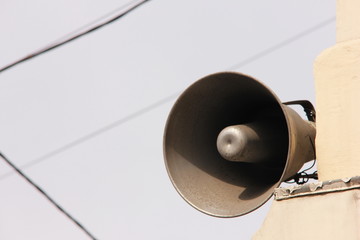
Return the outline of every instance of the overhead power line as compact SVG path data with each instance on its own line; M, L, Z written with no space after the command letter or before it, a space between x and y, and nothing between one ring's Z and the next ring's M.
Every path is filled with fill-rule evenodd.
M73 32L36 51L18 60L0 68L0 73L13 67L21 63L59 47L81 37L87 34L97 30L104 26L113 22L117 20L126 15L140 6L149 0L136 0L127 4L116 10L109 13L97 20L84 26Z
M40 157L30 161L27 163L21 166L21 169L29 168L52 157L89 140L120 125L144 114L160 106L173 100L178 96L180 92L162 99L138 111L112 123L94 131L88 134L47 153ZM259 59L296 41L326 26L335 21L335 17L332 17L306 30L294 35L287 39L266 49L255 54L232 66L226 69L228 71L232 71L251 63ZM0 181L6 178L12 174L12 172L8 172L0 176Z
M31 167L56 155L68 150L89 140L94 138L123 124L152 110L176 98L180 93L176 93L160 100L129 115L102 127L94 131L79 138L64 145L37 158L32 160L25 164L20 167L22 169L26 169ZM2 180L13 174L13 172L8 172L0 176L0 180Z
M288 45L312 33L328 25L333 22L335 22L336 18L332 17L328 19L315 25L314 26L307 29L306 30L294 35L287 39L266 49L230 67L228 70L234 70L244 66L254 61L271 53Z
M52 204L80 229L89 237L94 240L96 239L93 234L90 233L88 229L87 229L77 220L68 212L55 201L54 199L49 196L49 194L44 191L40 186L35 183L8 159L5 155L0 152L0 157L24 179L37 190L41 194Z

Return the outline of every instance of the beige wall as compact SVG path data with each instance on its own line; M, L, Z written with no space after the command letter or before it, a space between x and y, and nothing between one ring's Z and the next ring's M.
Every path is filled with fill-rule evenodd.
M337 44L333 47L326 50L315 60L314 69L316 92L317 127L316 146L319 180L323 181L356 176L360 174L360 0L337 0ZM253 239L274 239L279 240L316 239L337 240L341 239L360 240L360 189L346 191L300 197L279 201L274 201L261 229L255 235Z
M320 180L326 180L335 179L360 175L360 69L360 0L337 0L337 44L331 48L326 50L315 60L314 69L316 93L317 127L316 146L319 176Z
M360 240L360 223L358 220L360 216L360 190L356 189L347 191L302 197L293 198L286 200L278 201L274 201L266 218L261 229L254 235L253 240L302 240L306 239L327 240Z

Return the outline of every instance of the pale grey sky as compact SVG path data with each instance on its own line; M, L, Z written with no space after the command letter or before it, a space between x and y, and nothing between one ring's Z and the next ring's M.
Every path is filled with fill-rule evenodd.
M120 20L78 40L0 74L0 150L20 167L83 136L126 117L160 100L184 90L187 86L203 76L226 69L330 18L335 16L335 0L221 1L175 1L153 0ZM198 212L183 201L172 186L165 170L162 153L162 138L165 122L175 98L106 132L24 170L27 174L100 239L249 239L260 226L271 203L244 217L229 219L213 218ZM72 0L56 1L34 0L13 0L0 2L0 67L29 53L125 4L127 1ZM307 99L316 104L312 72L313 61L320 52L335 43L335 21L312 33L236 70L257 78L273 90L282 101ZM51 205L36 191L16 174L0 178L0 239L88 239L81 231ZM0 174L7 174L11 169L0 161Z

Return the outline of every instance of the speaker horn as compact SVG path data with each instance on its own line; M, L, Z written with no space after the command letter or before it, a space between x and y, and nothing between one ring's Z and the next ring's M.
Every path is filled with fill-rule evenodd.
M165 129L164 138L164 155L166 167L171 180L178 193L191 205L197 209L209 215L220 217L232 217L244 215L256 209L262 205L272 196L274 188L278 187L280 183L295 175L301 168L305 162L315 159L314 141L315 137L315 122L303 120L293 109L279 101L278 97L267 87L253 78L242 74L230 72L224 72L210 75L199 80L192 85L178 98L169 115ZM312 103L302 100L302 106L307 106L309 120L314 120Z

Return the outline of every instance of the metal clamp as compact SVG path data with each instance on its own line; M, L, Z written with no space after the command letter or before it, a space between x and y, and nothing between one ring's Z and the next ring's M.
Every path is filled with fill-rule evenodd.
M315 109L313 105L310 101L306 100L298 100L294 101L285 102L282 104L289 105L298 105L302 106L304 110L309 121L316 122L316 113Z

